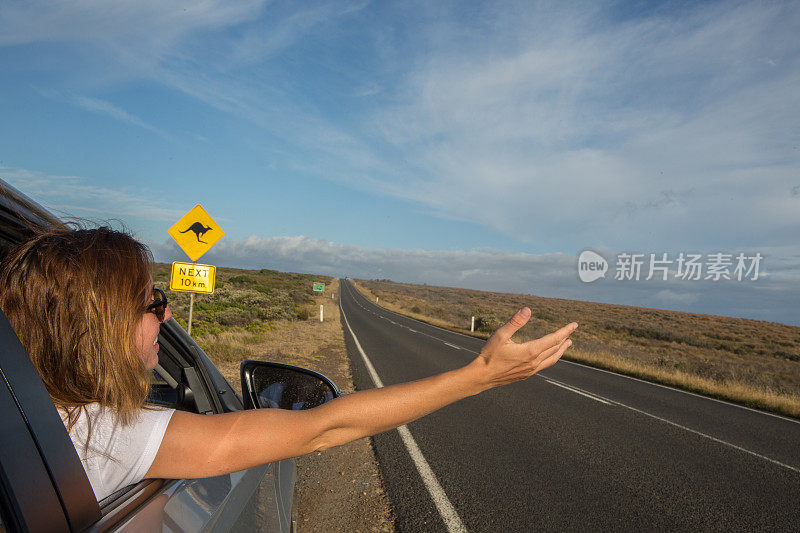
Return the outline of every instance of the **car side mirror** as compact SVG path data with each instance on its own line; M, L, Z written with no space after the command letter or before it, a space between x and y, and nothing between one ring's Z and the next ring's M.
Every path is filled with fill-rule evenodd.
M319 373L303 368L279 363L248 360L242 363L240 369L245 408L276 408L294 410L312 409L342 395L337 386L327 377Z

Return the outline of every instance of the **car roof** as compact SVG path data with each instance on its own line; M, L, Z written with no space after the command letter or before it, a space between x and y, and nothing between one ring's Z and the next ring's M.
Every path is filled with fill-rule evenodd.
M0 178L0 255L4 255L9 247L20 242L32 234L34 228L50 226L61 223L59 219L39 204Z

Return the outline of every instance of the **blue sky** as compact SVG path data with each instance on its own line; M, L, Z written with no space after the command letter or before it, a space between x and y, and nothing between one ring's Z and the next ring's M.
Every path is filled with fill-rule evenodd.
M748 317L800 324L800 77L800 8L797 3L730 2L706 3L410 2L116 1L2 2L0 11L0 177L59 213L98 219L119 218L152 247L158 261L183 259L165 232L187 209L200 202L228 233L201 261L226 266L262 267L432 283ZM751 282L578 280L575 257L584 248L602 252L612 263L615 253L762 253L762 278Z

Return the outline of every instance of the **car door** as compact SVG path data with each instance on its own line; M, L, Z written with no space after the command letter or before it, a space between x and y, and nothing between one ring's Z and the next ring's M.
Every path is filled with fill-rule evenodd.
M5 526L10 531L81 531L101 518L100 508L75 450L58 413L36 371L4 314L0 310L0 508Z
M291 502L294 491L294 460L288 460L261 466L235 473L201 479L167 480L149 499L146 505L119 525L116 529L136 531L152 528L161 522L163 531L248 531L287 532L291 530ZM163 325L159 338L160 347L157 374L163 381L154 383L151 401L164 406L205 414L221 413L243 409L242 401L206 355L175 321L171 320Z
M290 531L291 523L276 489L282 489L280 464L270 464L230 474L203 479L145 480L97 502L70 439L56 410L34 368L4 315L0 311L0 416L0 511L4 527L10 531L128 531ZM205 379L208 369L200 370L196 361L185 359L192 354L175 339L174 332L163 335L166 367L180 368L179 380L174 383L183 389L181 394L171 396L184 402L173 407L200 412L218 412L217 406L223 402L211 400ZM228 393L242 405L231 388ZM174 374L163 373L174 379Z

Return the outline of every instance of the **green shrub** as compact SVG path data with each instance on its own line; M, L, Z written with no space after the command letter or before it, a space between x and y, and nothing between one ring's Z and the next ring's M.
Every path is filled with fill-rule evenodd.
M248 332L255 333L261 333L269 331L273 328L268 322L255 321L257 322L252 322L245 327Z
M258 313L251 310L232 307L216 313L215 317L218 323L225 326L246 326L258 318Z
M504 324L504 323L501 319L494 315L480 315L475 317L475 330L488 333L492 333Z
M208 335L215 335L221 333L225 328L221 327L221 325L210 321L199 319L193 319L192 324L192 336L196 338ZM185 323L182 323L185 329L187 327ZM182 322L188 322L187 320Z

